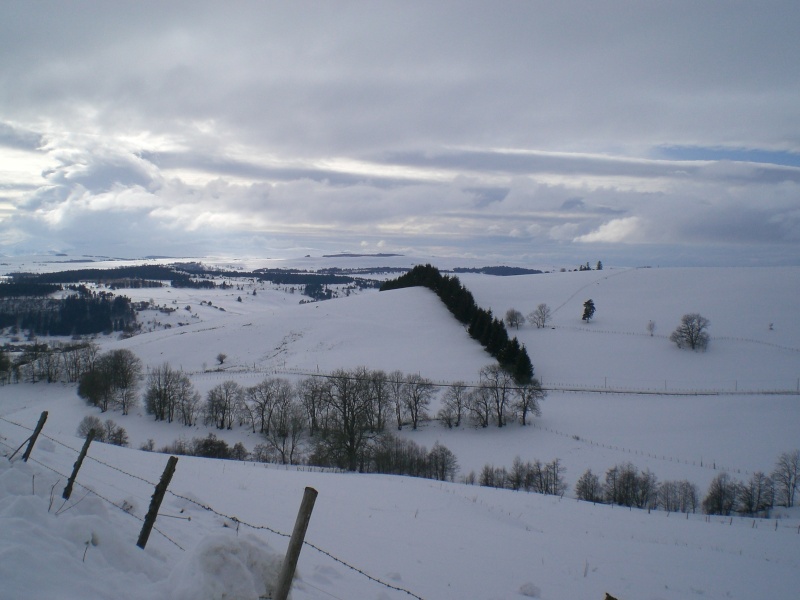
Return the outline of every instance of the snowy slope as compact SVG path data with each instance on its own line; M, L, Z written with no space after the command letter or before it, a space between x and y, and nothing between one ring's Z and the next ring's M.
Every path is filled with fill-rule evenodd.
M76 455L60 443L78 449L75 427L85 414L92 414L69 385L0 386L0 446L7 455L23 442L32 427L42 410L50 411L48 425L32 457L42 464L0 461L0 598L189 598L257 597L264 585L254 573L269 570L268 546L279 556L286 548L286 538L236 523L232 518L289 533L305 486L320 490L307 540L366 573L424 598L602 598L606 591L620 598L794 598L800 582L798 513L779 509L771 520L705 518L589 505L559 498L396 477L322 473L181 457L170 491L217 510L213 513L171 494L160 513L192 520L160 517L157 526L184 550L155 532L144 553L134 546L141 522L81 488L65 506L58 498ZM472 275L459 276L481 305L501 315L511 306L527 314L541 301L555 309L552 329L536 330L527 325L515 332L529 349L543 383L646 390L793 390L800 372L800 323L792 315L800 287L800 269L609 269L602 272L563 273L507 278ZM239 304L229 292L203 292L203 298L227 309L198 312L198 323L121 340L101 339L103 348L129 347L149 366L167 361L190 372L201 392L228 377L250 386L275 369L310 371L359 366L417 372L437 380L474 380L488 358L431 294L419 289L385 293L369 292L338 300L299 306L296 297L267 289ZM525 460L561 458L571 485L588 466L599 473L625 460L653 471L662 480L688 478L702 489L724 467L743 480L754 470L770 471L779 453L800 446L800 403L795 395L666 396L550 392L535 427L450 431L433 422L407 436L429 447L438 440L456 453L464 474L487 463L508 466L517 454ZM94 443L79 481L140 518L146 510L153 487L125 472L155 483L167 457ZM302 580L293 593L295 598L403 598L409 595L377 583L308 546L299 561ZM711 319L712 344L705 354L677 350L666 338L683 313L696 311ZM206 432L153 422L142 411L128 416L107 414L128 430L134 448L150 437L161 443ZM161 290L162 301L197 306L201 297L179 290ZM259 439L242 429L218 434L252 448ZM580 321L581 305L590 296L598 307L593 323ZM220 372L198 372L217 368L214 358L221 351L229 355ZM651 339L644 327L651 318L659 326Z
M112 502L132 506L130 515L78 487L73 500L65 505L59 496L65 479L59 478L52 507L48 510L56 475L34 463L0 463L0 516L4 522L0 543L0 598L256 598L260 577L286 549L286 538L255 526L290 533L305 485L320 491L306 540L373 577L423 598L601 598L607 590L622 598L794 598L800 578L796 520L766 521L714 518L629 510L537 495L396 477L300 472L243 464L181 457L157 525L144 552L134 546L153 488L134 476L156 481L167 457L95 444L90 454L102 463L88 460L80 480ZM312 547L303 548L293 598L401 598L409 596L369 579ZM33 457L65 475L75 457L58 444L44 442ZM10 431L3 425L4 444Z

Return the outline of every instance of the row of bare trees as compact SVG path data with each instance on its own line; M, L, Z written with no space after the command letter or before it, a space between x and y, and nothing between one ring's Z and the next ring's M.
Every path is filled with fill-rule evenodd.
M729 515L735 513L749 515L765 513L775 506L791 507L795 505L796 495L800 480L800 449L780 454L771 473L767 474L760 471L753 473L748 481L739 481L725 472L718 474L711 483L707 496L703 499L703 511L709 514Z
M484 466L479 475L478 484L485 487L491 487L544 494L562 496L566 491L568 487L564 479L565 469L558 458L545 464L538 460L523 462L518 455L514 460L511 468L497 467L488 464ZM474 483L474 472L467 476L467 483Z
M141 360L132 352L126 349L117 349L98 355L88 369L81 376L78 383L78 394L89 403L100 408L101 412L105 412L111 409L119 409L123 415L127 415L133 407L138 404L138 392L143 369Z
M94 342L86 341L46 344L35 340L24 346L22 351L12 360L7 353L0 351L0 383L33 383L42 382L51 383L62 382L73 383L78 382L83 374L92 369L100 350Z
M604 482L590 469L584 472L575 484L575 494L578 499L592 502L614 504L639 508L658 509L674 512L695 512L700 508L707 514L729 515L735 513L743 515L764 515L776 505L788 507L794 506L800 471L800 450L781 453L771 474L756 471L746 482L738 481L726 472L719 473L712 481L706 494L701 503L697 486L685 480L659 482L654 474L647 469L641 472L630 462L607 469Z
M247 427L260 434L263 441L255 446L252 456L255 460L295 464L306 462L319 466L329 466L355 471L394 473L452 480L457 470L455 456L446 448L438 444L429 452L410 441L393 437L388 431L392 427L415 426L429 417L427 410L436 388L432 382L416 374L406 375L398 371L388 374L363 368L336 371L330 375L306 377L293 384L284 378L269 377L248 388L230 379L213 387L202 402L185 375L166 364L150 372L145 394L146 410L158 420L179 419L187 425L200 419L219 429L231 429L235 426Z
M367 462L374 457L374 445L387 443L382 434L391 429L409 426L414 429L430 418L430 405L439 392L439 386L418 374L405 374L399 371L388 373L363 367L349 370L340 369L328 375L306 377L293 384L284 378L268 377L249 388L229 379L213 387L203 401L186 374L165 364L149 371L144 397L146 410L158 420L170 421L177 420L186 425L193 425L200 420L219 429L231 429L235 426L246 427L263 436L264 441L254 452L260 456L268 455L282 463L299 463L309 449L314 464L357 470L367 470ZM478 388L486 406L494 406L490 415L484 412L481 423L488 423L494 414L507 419L513 390L509 377L502 369L486 368L487 381ZM448 387L448 397L455 391L465 397L475 394L466 392L465 383ZM525 408L526 414L538 413L538 406L527 402ZM492 392L490 382L501 387ZM487 379L490 372L495 379Z
M504 320L508 326L518 329L526 322L530 322L537 328L544 328L551 318L551 310L549 306L543 302L537 305L536 309L529 313L526 318L521 312L514 308L510 308L506 312Z
M527 425L530 417L541 415L541 401L546 397L537 379L533 379L529 384L517 385L510 374L497 365L489 365L480 370L479 386L469 386L463 382L456 382L449 385L442 396L442 407L438 414L439 419L448 427L458 427L466 420L480 427L487 427L492 423L501 428L517 418L522 425Z

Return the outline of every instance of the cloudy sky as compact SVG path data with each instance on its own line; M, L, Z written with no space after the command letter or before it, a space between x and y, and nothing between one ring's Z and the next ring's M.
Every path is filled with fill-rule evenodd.
M588 261L622 265L800 264L800 2L787 1L543 2L364 1L154 2L4 0L0 5L0 255L48 251L117 256L235 254L284 257L340 252L430 254L567 266Z

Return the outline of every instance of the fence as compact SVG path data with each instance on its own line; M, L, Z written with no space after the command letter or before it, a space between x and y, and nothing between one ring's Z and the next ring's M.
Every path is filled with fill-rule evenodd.
M0 422L34 433L16 447L4 436L0 435L0 445L9 451L3 453L10 461L27 442L28 448L25 454L28 460L68 481L85 489L87 494L92 494L144 524L136 544L144 549L151 529L184 552L184 547L154 525L161 500L166 493L224 519L238 528L242 526L258 531L265 531L291 540L277 586L278 598L285 598L290 584L301 547L306 546L347 568L370 581L387 589L399 592L418 600L425 599L404 588L388 583L345 561L331 552L303 539L313 506L308 487L300 510L293 534L287 534L269 526L249 523L190 497L168 490L171 473L175 469L176 457L171 457L160 482L156 483L91 456L41 432L47 416L44 412L37 428L33 429L0 416ZM105 494L76 480L79 464L83 458L87 459L155 489L148 514L144 517L136 515L128 504L113 501ZM60 446L78 457L72 476L68 476L52 466L30 456L37 435ZM65 487L64 500L56 515L68 509L69 495ZM312 489L314 498L317 493Z
M572 439L576 441L600 448L611 450L636 456L647 457L647 458L713 470L724 471L741 475L751 475L752 473L746 469L726 467L714 461L704 461L702 458L694 460L670 456L663 454L653 453L624 447L616 445L600 443L579 435L571 434L563 432L531 422L532 427L559 436Z
M800 526L787 526L778 519L754 519L750 517L725 517L688 513L677 515L664 511L653 511L610 505L600 505L609 510L637 510L657 518L676 518L716 525L743 527L765 531L800 533ZM244 527L259 531L265 531L284 538L290 538L291 536L267 525L250 523L195 499L166 489L165 493L218 516L237 528ZM312 543L303 540L302 545L314 550L371 582L390 590L421 600L420 596L406 589L381 580ZM99 491L97 487L89 487L76 480L75 484L85 489L87 494L92 494L137 520L144 523L143 518L135 514L130 507L111 500L108 493ZM86 455L87 459L145 485L150 490L158 485L143 476L132 473L91 456ZM4 435L0 435L0 444L10 452L2 452L6 457L16 448L21 448L29 439L17 444ZM81 451L41 432L41 437L49 440L79 458ZM66 475L44 461L38 459L31 455L29 460L65 479ZM185 548L180 543L156 527L152 529L183 552ZM18 428L22 431L33 432L33 429L0 416L0 424L4 423ZM57 510L57 514L70 508L66 500ZM558 435L569 435L564 433L544 428ZM446 489L449 493L456 493L456 489L451 487ZM636 452L622 448L614 448L621 451ZM562 497L557 502L570 500ZM300 514L297 521L301 521Z

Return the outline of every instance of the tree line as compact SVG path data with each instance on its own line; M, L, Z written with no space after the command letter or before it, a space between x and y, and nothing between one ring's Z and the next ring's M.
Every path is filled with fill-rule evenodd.
M458 469L455 457L449 450L438 444L429 451L409 441L400 439L390 433L391 428L415 427L428 418L428 409L436 388L431 381L416 374L407 375L397 371L389 374L364 368L336 371L330 375L305 377L294 384L284 378L268 377L255 385L246 387L232 380L225 381L213 387L203 399L194 389L188 376L166 363L149 371L146 379L144 395L145 411L159 421L177 421L187 426L203 423L221 430L246 427L261 435L263 441L255 447L251 455L255 460L291 464L309 464L322 467L333 467L351 471L388 473L444 479L453 479ZM167 451L199 455L196 442L187 446L177 442ZM229 458L223 448L216 457Z
M510 469L486 464L482 469L477 479L477 483L482 486L544 494L562 496L566 491L568 487L564 479L564 474L566 470L557 459L545 464L538 460L523 462L518 455L514 460ZM464 479L467 484L476 484L476 474L472 472Z
M18 383L22 382L35 383L42 381L48 383L64 382L77 383L83 374L92 368L99 352L98 346L94 342L78 341L63 343L47 344L34 341L22 346L22 350L13 360L9 352L0 347L0 383Z
M776 506L791 507L795 505L797 491L800 484L800 449L780 454L771 473L767 474L761 471L754 472L747 481L739 481L726 472L720 472L712 481L705 496L701 499L698 487L687 480L661 481L648 469L641 471L630 462L615 465L607 470L603 478L588 468L575 483L574 494L577 499L593 503L610 504L642 509L687 513L694 513L701 509L704 514L720 515L765 516ZM510 469L485 464L478 477L473 471L465 479L466 483L484 486L563 496L567 488L562 477L565 471L558 458L544 465L540 461L524 462L516 456Z
M379 290L386 291L410 287L423 286L433 290L458 321L466 326L470 336L482 344L489 354L494 357L503 368L511 374L517 384L527 384L534 380L534 369L526 348L515 338L510 338L502 319L495 317L491 311L480 308L475 301L471 292L454 276L442 275L436 267L428 264L417 266L395 279L384 282Z
M304 460L318 466L330 466L353 471L370 470L371 461L386 462L389 458L380 458L380 451L387 443L385 435L392 429L415 428L431 418L430 407L442 388L421 375L368 369L364 367L348 370L340 369L328 375L308 376L293 383L281 377L268 377L255 385L246 387L232 380L225 381L213 387L204 399L194 390L188 375L165 364L149 371L144 392L145 410L157 420L176 421L191 427L199 422L220 429L246 427L263 436L275 459L280 463L296 464ZM530 417L540 414L540 402L544 395L539 387L515 385L509 375L494 364L481 370L481 384L472 387L460 381L445 387L438 416L447 427L457 427L468 422L477 426L503 426L514 418L526 425ZM395 449L387 455L398 454L396 441L391 443Z
M130 299L125 296L116 296L109 292L92 292L82 286L76 294L60 298L29 296L6 297L0 298L0 328L11 328L13 332L27 331L29 336L60 336L89 335L98 333L129 330L136 325L136 314Z
M258 454L286 464L307 463L353 471L381 470L416 475L435 465L438 473L443 460L449 477L455 474L454 460L445 460L447 452L436 447L435 457L421 458L420 452L391 437L389 431L406 427L414 429L432 417L430 409L434 399L441 395L441 408L436 416L448 427L458 427L468 423L477 427L504 426L516 419L525 426L533 416L540 415L544 391L532 383L520 387L500 365L488 365L481 370L478 386L457 382L443 387L420 375L360 368L339 370L327 375L311 375L293 383L281 377L268 377L253 386L244 386L230 379L216 385L203 397L195 389L188 375L166 363L151 369L144 378L142 363L130 350L120 349L98 354L96 345L86 344L61 354L71 356L71 378L78 381L78 395L103 412L116 409L126 415L139 403L139 386L144 381L143 399L145 411L158 421L175 422L191 427L201 423L221 430L244 426L263 436L264 442ZM406 466L397 467L393 459Z

